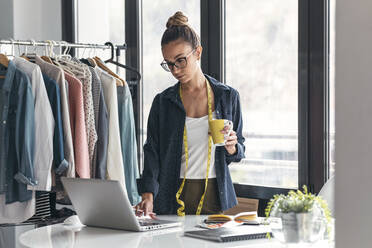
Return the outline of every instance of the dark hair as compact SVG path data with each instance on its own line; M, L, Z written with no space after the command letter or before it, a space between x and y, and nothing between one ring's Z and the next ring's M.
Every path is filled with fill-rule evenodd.
M188 19L181 11L177 11L174 15L169 18L166 25L167 28L163 34L161 41L162 46L167 44L178 39L181 39L189 43L192 47L194 49L199 46L200 46L200 39L198 35L191 26L188 25Z

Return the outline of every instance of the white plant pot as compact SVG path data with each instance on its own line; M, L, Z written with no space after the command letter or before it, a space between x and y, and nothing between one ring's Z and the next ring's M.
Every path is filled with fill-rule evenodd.
M323 238L326 228L326 222L325 218L316 216L312 212L308 213L280 213L281 223L281 230L277 230L273 232L274 236L283 242L288 243L313 243Z

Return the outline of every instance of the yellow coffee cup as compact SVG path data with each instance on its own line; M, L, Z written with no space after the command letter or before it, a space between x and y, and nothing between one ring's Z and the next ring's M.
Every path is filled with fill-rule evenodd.
M231 132L233 129L233 122L229 120L225 119L216 119L209 121L209 126L210 132L212 136L213 142L215 146L224 146L226 142L225 137L229 136ZM228 133L226 134L221 133L221 132L227 125L229 128Z

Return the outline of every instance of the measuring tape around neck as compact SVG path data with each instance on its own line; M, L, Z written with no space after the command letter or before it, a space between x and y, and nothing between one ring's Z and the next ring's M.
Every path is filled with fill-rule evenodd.
M185 152L186 168L185 167L184 177L182 181L181 185L176 195L176 198L177 202L180 206L177 210L177 215L180 216L185 216L185 204L180 198L182 192L184 187L188 166L188 162L189 158L188 149L187 136L186 125L185 123L183 135L183 140ZM210 134L208 136L208 154L206 174L204 192L199 202L197 210L196 215L200 215L202 208L204 200L205 195L207 190L209 170L210 168L211 154L212 142L212 138ZM207 87L208 109L208 120L211 121L212 119L212 104L211 89L208 81L205 78L205 80ZM182 88L180 84L179 92L181 99L182 103L183 102L182 93Z

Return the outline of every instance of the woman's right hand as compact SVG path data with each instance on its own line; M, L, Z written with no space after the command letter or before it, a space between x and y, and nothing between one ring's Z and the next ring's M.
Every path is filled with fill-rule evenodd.
M153 212L153 194L151 193L143 193L142 196L142 201L136 205L135 210L136 208L136 214L137 216L141 216L144 214L145 216L149 215L151 218L155 218L156 214L154 213Z

